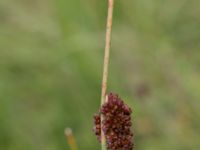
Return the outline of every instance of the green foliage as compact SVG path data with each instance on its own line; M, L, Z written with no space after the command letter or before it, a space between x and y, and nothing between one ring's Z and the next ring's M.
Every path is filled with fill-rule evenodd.
M92 114L97 111L100 103L100 91L105 31L106 9L106 1L56 0L25 0L6 0L0 2L0 150L64 150L69 149L64 136L64 128L68 126L73 128L80 150L98 150L100 146L92 132ZM199 109L200 105L200 74L199 70L200 60L200 15L200 2L196 0L134 0L122 1L116 0L112 44L111 59L109 75L109 90L116 92L133 108L135 139L136 149L145 150L200 150L200 123L199 119L200 113Z

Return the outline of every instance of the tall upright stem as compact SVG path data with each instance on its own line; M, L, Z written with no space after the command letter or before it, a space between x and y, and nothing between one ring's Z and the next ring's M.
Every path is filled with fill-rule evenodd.
M103 105L105 103L106 95L107 86L108 72L109 59L110 53L111 40L112 24L113 12L114 0L108 0L108 14L107 19L106 32L105 49L104 59L103 70L102 88L101 99L101 105ZM106 143L105 136L102 130L102 122L101 124L101 142L102 150L106 150ZM103 115L101 115L101 123L103 119Z

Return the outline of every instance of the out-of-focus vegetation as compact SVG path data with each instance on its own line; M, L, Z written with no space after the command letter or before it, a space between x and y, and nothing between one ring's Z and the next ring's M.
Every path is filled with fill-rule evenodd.
M100 146L92 132L92 117L99 107L100 101L100 91L104 43L106 12L107 2L105 0L0 0L0 150L65 150L69 149L64 136L64 128L68 126L73 128L80 150L99 150ZM109 77L109 89L119 94L134 110L133 116L134 120L135 142L137 150L200 150L200 110L200 27L200 0L116 0L112 41L112 47Z

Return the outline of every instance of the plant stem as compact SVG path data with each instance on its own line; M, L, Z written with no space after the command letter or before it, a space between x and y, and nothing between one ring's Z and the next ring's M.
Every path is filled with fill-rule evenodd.
M70 150L77 150L77 146L75 138L71 129L72 128L66 128L65 131L65 135L70 148Z
M101 99L101 106L105 103L106 97L107 84L108 74L108 68L110 52L111 40L112 24L113 12L114 0L108 0L108 14L107 19L106 32L105 49L104 59L103 70L102 88ZM106 141L105 136L102 129L102 122L101 124L101 142L102 150L106 150ZM103 115L101 115L101 123L103 119Z

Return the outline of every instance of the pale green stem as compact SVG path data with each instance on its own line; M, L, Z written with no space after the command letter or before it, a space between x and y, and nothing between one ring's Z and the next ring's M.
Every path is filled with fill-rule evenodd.
M101 106L105 103L106 97L107 84L108 74L108 70L109 58L110 52L111 40L112 24L113 12L114 0L108 0L108 14L107 19L106 32L105 49L104 59L103 70L102 88L101 99ZM102 150L106 150L106 141L105 136L102 130L102 126L101 127L101 142ZM103 115L101 115L101 123L103 119ZM100 124L102 125L102 123Z

